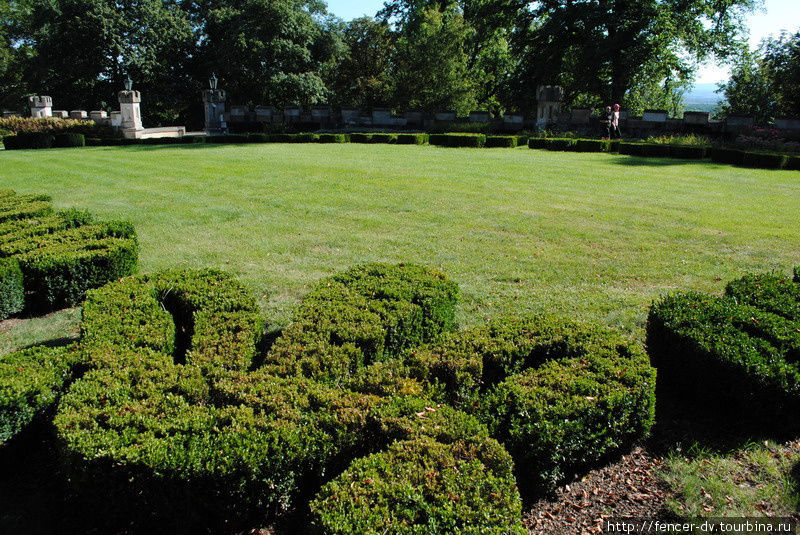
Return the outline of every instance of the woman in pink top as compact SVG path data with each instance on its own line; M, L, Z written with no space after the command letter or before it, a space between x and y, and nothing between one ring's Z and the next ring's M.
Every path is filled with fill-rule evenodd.
M619 104L614 104L612 116L611 120L610 137L613 139L621 139L621 133L619 128L620 106Z

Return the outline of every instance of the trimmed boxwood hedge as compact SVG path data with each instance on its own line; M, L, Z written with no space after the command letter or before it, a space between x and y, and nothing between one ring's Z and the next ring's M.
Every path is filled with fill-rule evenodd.
M546 138L532 137L528 139L528 147L532 149L545 149L547 144Z
M648 434L654 418L655 398L655 374L644 351L637 345L611 330L548 316L536 316L529 318L506 318L491 322L485 327L447 336L442 342L411 353L408 362L413 377L430 384L436 398L477 414L488 426L492 436L504 444L514 458L520 483L537 490L550 489L564 478L593 464Z
M138 259L138 246L134 229L126 222L94 222L88 213L74 210L54 212L49 197L12 194L0 198L0 258L3 262L0 272L0 317L6 317L14 311L18 312L20 300L24 295L27 304L32 310L44 311L66 306L74 306L82 300L87 289L99 287L110 281L135 272ZM22 292L19 286L18 269L22 274Z
M556 151L570 151L574 150L575 146L576 140L571 138L546 138L545 141L544 146L547 150Z
M711 404L727 417L733 419L745 412L758 415L762 419L767 415L793 420L800 404L800 283L777 273L747 276L728 285L725 296L719 297L694 292L680 293L664 297L653 305L648 318L647 342L651 357L666 388L679 394Z
M349 134L342 134L324 133L318 135L317 140L320 143L347 143L349 140Z
M65 388L73 378L81 356L74 346L53 348L44 346L40 346L0 356L0 445L16 435L37 417L42 415L54 407L56 402Z
M482 134L462 134L449 133L445 134L432 134L428 136L428 142L432 145L455 148L461 148L465 147L480 148L485 146L486 142L486 136Z
M398 134L396 141L397 144L403 144L422 145L428 143L428 134L419 133L415 134Z
M788 156L786 164L784 169L791 170L796 170L800 171L800 156Z
M372 133L350 133L350 142L355 143L372 143Z
M743 152L741 159L741 165L747 167L770 169L782 169L785 165L787 160L787 156L782 154L751 152Z
M455 308L459 288L440 272L412 265L367 264L349 270L322 281L306 296L295 319L275 342L265 359L265 368L276 375L285 376L300 375L339 385L361 368L375 361L390 358L404 349L426 342L455 327Z
M84 134L74 133L60 133L54 135L52 147L63 148L82 147L86 145L86 140Z
M54 421L59 450L73 491L91 501L93 514L104 519L126 519L172 531L235 531L251 521L311 505L312 523L320 533L374 533L387 529L399 533L524 533L517 481L536 493L644 436L652 423L654 373L640 347L608 329L546 316L498 319L481 328L454 333L457 286L437 271L414 265L365 264L321 280L305 298L294 319L263 357L258 350L264 323L256 303L243 286L228 275L215 270L171 271L122 279L87 293L76 363L68 373L82 373L61 399ZM25 234L29 230L13 219L0 224L0 231ZM75 212L73 231L91 226ZM47 387L54 396L64 382ZM8 195L0 190L0 205Z
M3 143L6 150L41 149L52 148L54 141L54 137L51 133L35 132L29 133L21 133L14 135L3 137Z
M710 157L713 162L740 165L742 164L744 152L739 150L714 147L710 149L709 154Z
M574 150L578 152L608 152L608 142L604 140L584 139L577 139L575 145Z
M487 136L485 146L489 148L514 148L518 146L519 142L518 136Z
M428 438L415 440L396 442L388 450L356 460L338 477L324 486L311 504L314 524L321 534L331 535L391 533L402 534L458 534L475 533L505 535L526 533L520 520L521 504L512 473L510 456L492 439L469 439L446 445Z

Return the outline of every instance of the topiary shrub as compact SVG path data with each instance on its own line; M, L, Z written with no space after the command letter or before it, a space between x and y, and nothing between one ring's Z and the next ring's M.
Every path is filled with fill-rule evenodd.
M743 161L744 152L739 150L733 149L717 148L715 147L710 149L709 154L712 161L718 163L724 163L728 164L741 165Z
M668 144L656 143L642 143L639 148L642 156L651 157L655 157L664 158L670 156L670 147Z
M608 152L613 153L619 153L620 151L620 147L621 141L617 140L610 140L608 143Z
M784 168L788 170L800 170L800 156L788 156L786 164Z
M63 148L82 147L86 145L86 139L83 134L75 133L61 133L53 135L52 147Z
M249 133L247 136L249 142L254 143L266 143L270 141L269 135L265 133Z
M486 147L493 148L514 148L518 146L518 138L515 136L487 136L486 141Z
M603 140L585 139L576 139L574 150L578 152L608 152L608 142Z
M786 155L778 154L751 152L744 152L741 161L741 165L747 167L770 169L781 169L785 166L787 159Z
M48 196L18 196L13 194L0 198L0 258L15 262L22 273L26 304L33 310L41 311L79 304L85 291L134 272L137 266L138 246L134 230L130 224L122 222L93 222L89 213L72 210L54 213ZM3 273L10 274L14 272L13 268ZM8 275L14 280L15 275Z
M570 151L574 150L575 146L576 140L571 138L549 138L545 140L545 149L553 151Z
M370 143L384 143L388 144L395 143L397 139L398 134L384 133L375 133L371 135Z
M3 139L4 147L8 150L37 149L52 148L54 140L54 135L44 132L30 132L28 133L19 133L13 136L7 136Z
M497 320L482 328L446 336L442 342L411 353L408 359L411 376L429 384L436 398L477 414L487 425L492 436L504 444L513 457L518 471L518 481L534 492L548 490L571 473L584 469L648 434L654 418L655 396L655 375L644 352L638 346L607 329L546 316Z
M619 154L635 156L645 156L644 144L640 143L624 142L619 142L618 149Z
M355 461L338 477L324 486L311 503L313 522L320 533L338 535L388 532L400 534L441 533L481 533L502 535L527 533L520 520L521 504L512 473L510 456L492 439L469 439L445 445L429 438L421 439L397 442L387 450Z
M368 133L351 133L350 136L350 141L353 143L372 143L372 134Z
M4 319L23 310L25 302L25 295L22 271L17 260L13 258L0 258L0 319Z
M538 138L534 137L528 139L528 147L532 149L543 149L547 148L547 138Z
M73 378L76 367L80 360L80 355L74 346L53 348L40 346L5 355L0 356L0 444L14 437L35 419L52 409L66 387Z
M800 320L800 284L786 277L775 274L749 275L728 285L726 296L720 297L691 292L667 296L654 304L648 317L647 342L651 358L666 389L680 396L702 401L707 406L715 408L723 417L734 419L745 413L782 418L794 413L800 405Z
M702 146L686 145L668 145L669 149L669 156L673 158L686 159L704 159L707 155L707 148Z
M336 134L326 133L324 134L319 134L317 140L320 143L345 143L349 142L349 134Z
M398 134L396 141L397 144L403 144L422 145L428 142L428 134Z
M455 148L461 148L465 147L480 148L485 146L486 142L486 136L482 134L459 134L450 133L446 134L432 134L428 136L428 142L432 145Z
M279 376L300 375L339 385L359 369L375 361L391 357L402 350L427 341L455 327L455 305L458 293L457 287L440 272L412 265L367 264L347 271L319 283L305 298L296 318L276 341L265 359L265 369Z

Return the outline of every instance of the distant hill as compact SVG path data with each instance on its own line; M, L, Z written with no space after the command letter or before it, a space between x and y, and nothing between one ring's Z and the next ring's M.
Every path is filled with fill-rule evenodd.
M719 86L715 83L704 83L695 85L692 90L684 95L685 111L705 111L709 112L716 108L719 102L724 100L724 95L715 92Z

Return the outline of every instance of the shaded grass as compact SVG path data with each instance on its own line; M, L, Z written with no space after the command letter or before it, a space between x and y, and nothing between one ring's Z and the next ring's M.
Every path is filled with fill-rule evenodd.
M666 458L661 475L673 494L667 502L667 507L670 512L682 518L715 517L732 517L790 515L797 512L800 501L798 493L797 468L800 461L800 448L797 442L781 446L771 442L755 444L739 452L723 456L704 451L694 452L693 460L675 453Z
M463 288L459 319L468 326L505 312L520 313L544 310L601 321L642 338L646 312L653 298L676 288L720 292L724 282L751 270L786 269L800 262L800 172L753 170L700 162L664 166L659 159L625 158L637 165L619 165L619 157L603 154L569 154L525 149L446 149L428 146L270 144L190 147L109 147L44 151L10 151L0 154L0 187L52 194L58 207L83 207L103 218L125 218L135 223L140 238L142 272L166 268L210 266L231 270L252 287L274 328L286 324L299 299L316 279L338 270L366 261L415 262L443 268Z

